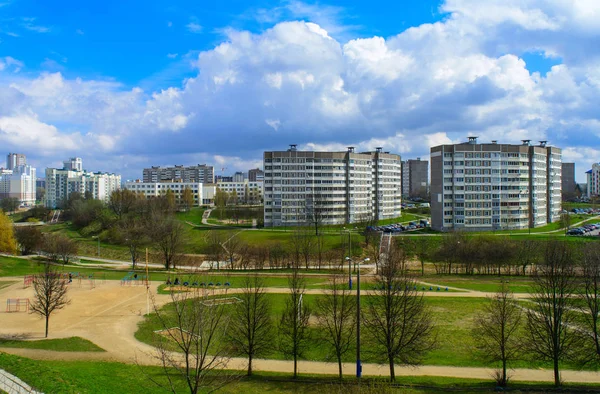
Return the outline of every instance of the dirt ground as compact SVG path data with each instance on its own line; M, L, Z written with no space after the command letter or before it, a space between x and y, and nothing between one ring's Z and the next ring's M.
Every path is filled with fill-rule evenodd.
M129 287L121 286L120 281L96 282L96 287L91 289L83 282L81 287L76 283L69 290L70 303L65 309L55 312L50 321L49 338L60 338L78 336L89 340L106 350L106 353L88 352L58 352L29 349L1 349L6 352L36 359L53 360L96 360L146 364L156 364L157 360L153 356L153 348L136 340L134 334L147 309L146 287L142 286ZM44 334L44 320L34 315L23 312L5 313L4 309L8 298L33 298L33 288L24 288L22 280L0 289L0 335L15 336L24 336L30 339L42 339ZM396 367L396 373L400 376L444 376L449 377L490 379L493 371L485 368L471 368L432 366L424 366L417 368ZM514 371L512 379L516 381L552 381L552 371L522 369ZM337 365L331 363L300 361L299 366L300 373L310 373L337 374ZM268 360L256 360L254 369L258 371L292 372L292 361ZM564 371L562 375L565 381L576 382L600 383L600 374L594 372ZM366 375L388 375L388 369L384 366L372 364L365 364L362 371ZM150 293L158 307L170 301L170 296L157 294L156 290L160 282L151 282ZM431 296L480 297L486 293L474 292L462 293L430 293ZM231 359L228 368L245 369L245 359ZM354 374L354 364L346 364L345 373ZM288 290L270 288L267 292L284 293ZM0 283L13 281L17 278L0 278ZM322 290L310 289L307 293L322 294ZM235 293L237 289L230 289L228 294Z

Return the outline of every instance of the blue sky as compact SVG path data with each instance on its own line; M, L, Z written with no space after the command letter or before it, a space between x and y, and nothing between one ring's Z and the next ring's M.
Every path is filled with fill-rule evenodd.
M38 167L58 165L65 156L81 155L90 170L118 171L126 178L140 177L143 166L205 162L234 171L259 165L263 149L281 149L294 142L304 148L337 149L351 144L366 150L381 145L408 158L427 156L430 145L461 141L469 134L512 142L527 139L547 139L564 150L565 160L575 161L580 182L587 166L598 160L600 127L596 105L599 93L600 1L580 0L574 3L539 0L318 1L92 1L62 1L0 0L0 146L27 154Z

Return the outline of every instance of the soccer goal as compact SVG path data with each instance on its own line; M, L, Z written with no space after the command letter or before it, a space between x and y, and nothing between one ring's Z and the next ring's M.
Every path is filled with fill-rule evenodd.
M27 312L29 311L30 303L28 298L9 298L8 300L7 298L6 308L6 312Z

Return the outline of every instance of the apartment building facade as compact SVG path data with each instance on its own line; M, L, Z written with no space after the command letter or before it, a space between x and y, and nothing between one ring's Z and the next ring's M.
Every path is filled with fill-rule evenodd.
M264 153L264 219L266 227L272 227L292 225L306 225L317 218L323 224L342 224L377 219L395 218L401 215L401 161L399 155L383 152L380 147L374 152L356 153L353 147L349 147L347 152L328 152L298 151L294 144L286 151L270 151Z
M7 156L6 165L6 169L8 170L12 170L16 168L21 166L25 166L27 163L25 154L15 153L9 153Z
M402 195L408 197L425 197L427 194L429 186L429 162L418 158L416 160L412 159L408 160L402 162Z
M260 204L263 200L263 181L251 181L247 180L226 182L221 181L217 182L217 188L230 194L231 196L235 192L238 203L253 204Z
M199 164L194 166L188 166L178 165L170 167L165 167L155 166L143 169L143 182L149 183L168 182L180 181L186 183L200 183L207 184L214 183L214 167L203 164Z
M499 144L495 141L479 144L476 137L469 137L469 142L453 145L442 145L431 148L431 211L433 228L442 231L462 230L469 231L480 231L510 229L524 229L542 226L559 219L561 207L561 180L562 164L560 148L546 146L546 142L542 140L538 146L532 146L529 140L524 140L522 145Z
M16 198L22 206L31 206L35 205L36 199L36 168L26 165L18 165L9 170L4 170L0 171L0 199L9 198Z
M60 207L63 202L68 199L71 194L75 192L85 195L87 194L93 198L106 202L108 202L112 192L121 188L121 176L116 174L96 172L88 172L83 169L82 160L79 158L72 158L63 163L65 167L60 169L47 168L45 172L46 178L46 186L45 205L49 208L55 208Z
M600 195L600 163L594 163L591 169L586 172L587 182L587 197L590 198L595 197Z
M563 195L567 195L575 193L576 184L575 177L575 163L568 163L562 162L562 189Z
M125 188L141 195L148 199L158 197L166 194L168 190L173 192L176 201L180 201L183 197L183 193L186 188L189 188L192 192L194 200L194 206L210 205L214 204L214 198L216 186L214 185L205 185L201 183L193 182L143 182L139 180L128 182L125 183Z

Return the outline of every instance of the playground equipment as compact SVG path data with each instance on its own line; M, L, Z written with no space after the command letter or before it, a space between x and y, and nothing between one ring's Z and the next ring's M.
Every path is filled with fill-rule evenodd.
M25 275L24 278L24 288L26 288L32 285L34 277L34 275Z
M137 273L133 272L129 272L126 276L121 279L121 286L140 286L145 285L148 283L148 279L147 275L138 275Z
M6 312L20 312L22 311L27 312L29 311L30 303L28 298L8 298L7 301L6 308Z

